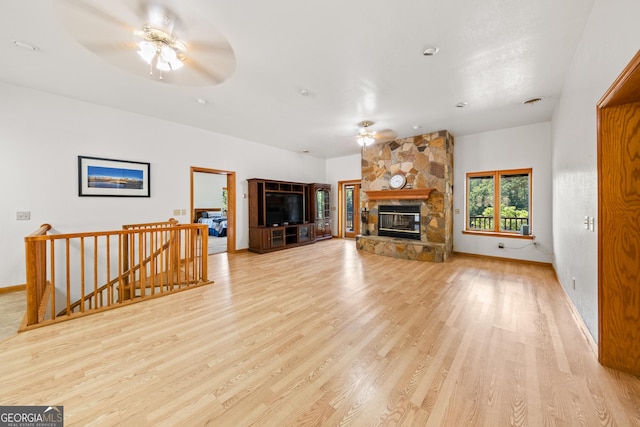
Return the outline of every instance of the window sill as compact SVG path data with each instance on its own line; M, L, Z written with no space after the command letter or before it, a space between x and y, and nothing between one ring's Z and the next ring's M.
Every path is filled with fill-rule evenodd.
M467 230L463 230L462 233L465 234L483 236L488 236L508 238L532 240L536 239L534 235L522 235L517 233L499 232L491 231L489 232L485 231Z

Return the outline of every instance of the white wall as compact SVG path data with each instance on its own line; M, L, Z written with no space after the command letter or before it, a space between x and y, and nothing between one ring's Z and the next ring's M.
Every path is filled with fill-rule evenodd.
M194 174L194 208L222 208L223 202L223 190L227 185L227 175L196 172Z
M471 135L455 137L454 148L454 251L458 252L516 259L550 263L552 259L553 244L552 240L551 205L551 167L550 122L536 124ZM472 235L462 233L465 223L465 203L466 173L522 168L532 168L532 192L531 231L539 245L535 248L530 240L500 237ZM499 242L504 243L505 249L498 248Z
M597 259L597 232L587 231L582 224L585 216L596 216L596 229L598 224L597 199L596 104L635 54L640 46L640 26L637 21L640 14L640 3L636 0L596 0L579 48L575 56L552 120L553 219L554 233L555 268L561 283L596 341L598 340ZM573 276L576 280L576 290L572 284Z
M5 84L0 84L0 183L0 288L25 283L24 237L46 222L53 226L53 233L119 229L124 224L165 220L173 216L173 209L180 208L189 212L190 166L235 171L237 175L237 249L248 248L248 201L242 195L248 193L247 179L253 177L304 182L325 182L325 160L143 116ZM78 197L77 155L147 162L151 164L151 198L94 197ZM31 211L31 221L16 221L16 211ZM190 221L187 215L175 218L183 222Z
M361 179L361 154L331 159L327 159L326 164L326 183L332 184L331 201L332 210L331 214L332 220L332 235L336 236L338 231L337 214L338 198L337 200L338 192L337 183L340 181L357 180Z

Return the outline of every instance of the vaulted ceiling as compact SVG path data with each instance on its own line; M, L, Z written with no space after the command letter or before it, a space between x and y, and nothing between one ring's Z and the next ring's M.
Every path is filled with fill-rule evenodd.
M446 129L456 136L550 120L594 0L481 0L376 0L272 1L164 0L142 2L123 0L13 0L0 3L0 81L179 123L324 158L356 154L361 150L355 140L359 121L375 121L371 128L387 135L402 137ZM188 59L182 69L165 72L163 81L149 74L149 67L136 53L133 31L141 29L153 5L162 5L176 18L175 35L186 42ZM422 55L427 47L438 47L437 55ZM530 98L542 98L538 103L522 104ZM223 48L226 40L233 52Z

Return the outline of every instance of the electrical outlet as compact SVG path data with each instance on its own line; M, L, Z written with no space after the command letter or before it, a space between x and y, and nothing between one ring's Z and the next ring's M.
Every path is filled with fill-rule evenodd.
M505 244L501 242L499 243L498 244L498 248L504 249L502 248L506 247L503 245Z
M17 212L16 213L16 220L30 220L30 211L19 211Z
M181 211L179 210L181 209L174 209L173 211L173 215L175 216L179 216Z
M181 211L181 215L184 215L182 216L186 215L186 209L182 209Z

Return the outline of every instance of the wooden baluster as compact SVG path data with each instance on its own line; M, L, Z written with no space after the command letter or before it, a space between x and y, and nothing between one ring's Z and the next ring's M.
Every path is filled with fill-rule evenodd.
M201 245L203 249L201 260L202 281L208 281L208 229L204 224L201 228L200 237L202 241Z
M193 241L192 240L191 229L185 228L183 233L185 237L184 258L185 258L184 273L184 279L181 279L180 284L182 288L183 284L188 286L189 281L189 277L192 273L192 261L193 257L192 250Z
M85 308L85 302L84 298L85 294L85 268L84 245L84 237L80 237L80 280L81 288L80 293L81 297L80 312L84 312Z
M56 282L55 259L55 240L49 240L50 250L50 272L51 294L51 320L55 319L57 314L56 311Z
M134 287L135 279L135 273L133 267L135 264L134 258L135 250L135 235L131 232L128 237L129 237L129 255L128 260L129 260L127 268L128 273L128 277L129 277L127 286L128 292L128 299L130 300L134 298L135 291Z
M107 236L106 239L106 278L107 282L111 282L111 261L110 246L111 236ZM108 287L107 292L107 302L108 306L114 305L113 292L113 285Z
M65 270L66 278L66 312L67 316L71 315L71 306L70 295L71 291L70 262L70 239L66 237L65 242L66 249L65 256L65 260L66 272Z
M146 291L146 278L147 276L145 267L142 261L144 258L143 245L144 247L143 236L143 232L137 232L138 242L138 249L139 277L139 281L140 297L145 297Z
M150 253L149 268L150 279L151 295L155 295L156 283L155 252L155 232L152 231L148 233L149 245L151 249Z
M98 236L94 236L94 254L93 261L94 277L93 284L94 282L93 299L93 303L95 308L102 306L102 302L97 300L99 299L98 293Z

